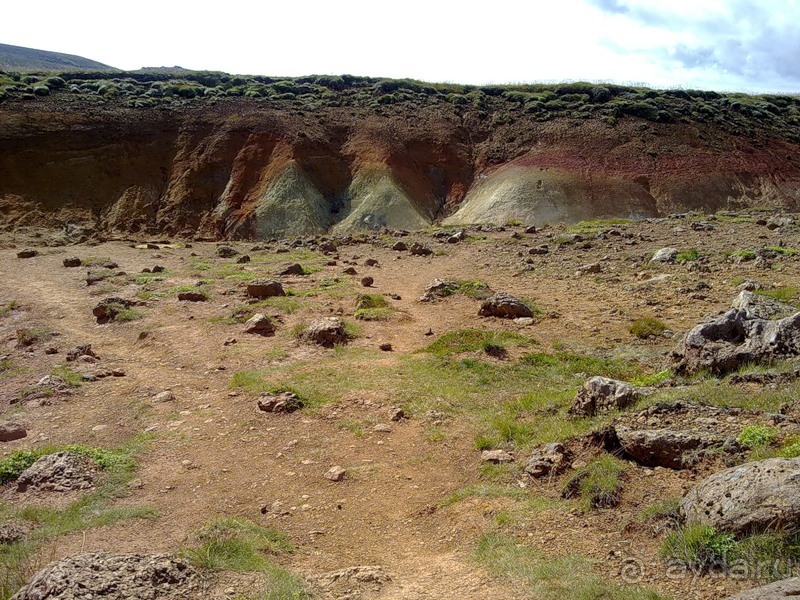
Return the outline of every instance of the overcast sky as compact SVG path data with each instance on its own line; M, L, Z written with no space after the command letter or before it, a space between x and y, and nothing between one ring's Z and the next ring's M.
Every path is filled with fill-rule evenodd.
M724 90L800 92L800 0L496 0L489 2L410 0L388 2L352 0L221 1L139 0L124 2L86 0L3 2L0 14L5 24L0 42L75 54L128 70L148 66L179 66L244 74L291 75L343 73L479 84L585 80Z

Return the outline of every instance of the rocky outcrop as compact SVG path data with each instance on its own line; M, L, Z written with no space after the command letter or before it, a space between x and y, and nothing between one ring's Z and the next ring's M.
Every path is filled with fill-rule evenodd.
M177 600L200 596L199 575L184 559L165 554L145 555L110 553L101 551L76 555L52 563L37 573L30 581L13 596L13 600L75 600L93 598L103 598L107 600Z
M800 596L800 577L794 577L759 587L746 590L728 598L727 600L783 600Z
M684 374L690 374L704 369L718 375L733 371L742 365L800 356L800 313L778 320L759 318L750 308L740 309L735 308L690 329L673 353L676 372Z
M688 467L702 459L707 451L720 448L725 444L726 438L712 433L694 430L648 429L630 429L617 426L615 430L620 445L627 455L640 464L653 467L658 466L675 469L679 469Z
M323 317L314 320L302 333L302 337L309 341L327 348L331 348L337 345L347 343L348 337L343 320L337 317Z
M685 495L680 504L680 511L687 524L708 524L720 530L740 534L744 534L783 529L795 531L800 528L800 458L787 459L775 458L745 464L718 472L705 479Z
M26 491L30 489L57 492L66 492L92 488L98 476L98 470L91 459L68 452L59 452L43 456L22 472L17 479L17 491Z

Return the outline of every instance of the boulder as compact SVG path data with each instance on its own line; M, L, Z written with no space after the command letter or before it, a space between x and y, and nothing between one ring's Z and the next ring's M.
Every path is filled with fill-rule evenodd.
M505 318L516 318L533 317L533 312L531 308L515 297L503 292L499 292L482 302L478 315Z
M93 314L96 318L98 324L103 324L114 320L117 315L123 310L132 306L138 305L139 302L117 297L111 297L103 300L96 305L93 310Z
M428 247L423 245L418 242L414 242L409 249L410 254L418 256L425 256L433 254L433 251Z
M165 554L145 555L111 553L99 551L71 556L52 563L37 573L30 581L13 596L13 600L73 600L93 598L103 598L107 600L175 600L202 596L197 572L185 559Z
M421 302L431 302L438 298L446 297L457 292L459 287L457 283L452 281L443 280L436 278L428 285L419 300Z
M324 474L324 477L332 481L337 482L342 481L346 474L346 470L340 466L336 466L332 467Z
M208 300L208 296L204 292L200 291L183 291L178 293L178 300L182 301L197 302L204 302Z
M17 257L23 259L35 257L39 255L38 251L31 249L24 249L16 253Z
M800 355L800 313L777 320L759 318L753 313L751 308L741 309L734 308L692 328L681 341L672 356L678 374L690 374L704 369L718 375L734 371L744 364L767 362L775 360L792 358Z
M687 493L680 503L680 512L686 523L711 525L719 530L743 535L783 529L793 531L800 530L800 458L774 458L744 464L718 472L708 477Z
M650 262L666 263L670 263L674 262L680 251L676 248L667 247L657 250L652 257Z
M572 415L583 416L593 416L597 413L617 409L622 409L634 404L642 397L638 389L627 383L603 377L597 376L586 381L577 394L569 411Z
M659 466L674 469L680 469L688 467L702 459L706 451L722 448L726 442L726 438L705 431L689 430L657 429L630 429L626 427L616 426L615 430L617 438L622 449L639 464L652 467Z
M26 429L22 424L10 421L0 422L0 442L8 442L24 438L28 435Z
M727 600L783 600L789 598L796 598L800 596L800 577L794 577L776 582L756 588L745 590L734 596L730 596Z
M765 319L784 318L790 316L798 312L796 308L792 306L769 297L754 293L743 289L731 304L731 309L744 310L753 318Z
M77 257L68 257L63 259L63 266L67 268L71 268L80 267L82 263L81 259Z
M261 335L266 336L274 335L275 331L275 327L270 319L262 313L257 313L245 322L243 331L246 333Z
M230 258L239 254L239 252L233 248L229 246L219 246L216 252L217 256L221 258Z
M75 361L79 359L84 356L88 356L97 359L101 358L92 350L91 344L84 344L76 346L68 351L66 356L66 360L70 362Z
M540 478L552 475L556 475L560 473L568 467L569 463L566 450L563 444L559 443L550 443L535 449L528 463L524 469L532 478Z
M59 452L40 457L29 467L22 472L17 479L17 490L21 492L31 489L62 492L87 489L92 488L97 477L97 470L91 459L69 452Z
M308 340L319 345L330 348L336 345L346 343L348 339L343 320L337 317L323 317L314 320L303 332L303 337Z
M303 275L304 271L303 267L298 263L284 265L286 266L279 272L279 275L285 276L290 275Z
M395 251L404 251L408 250L408 247L406 243L402 241L397 241L392 245L391 249Z
M374 278L369 276L365 277L363 277L360 282L363 287L370 287L372 286L374 282Z
M255 279L247 283L247 295L250 297L262 299L272 297L285 296L286 294L280 282L268 279Z
M16 522L7 520L0 523L0 544L10 544L22 541L28 535L28 529Z

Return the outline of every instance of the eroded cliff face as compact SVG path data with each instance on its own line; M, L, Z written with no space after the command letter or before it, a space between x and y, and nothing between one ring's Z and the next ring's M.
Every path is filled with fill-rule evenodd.
M627 115L613 122L595 117L558 117L544 121L522 112L498 121L491 113L457 106L362 108L327 106L312 110L279 108L236 97L182 108L95 107L60 103L57 97L34 103L17 102L0 105L0 224L5 227L85 224L108 234L162 234L198 238L261 239L363 229L419 229L434 223L452 224L521 222L531 224L617 216L643 217L690 209L714 210L755 206L800 207L800 152L792 137L757 125L747 131L690 121L659 123Z

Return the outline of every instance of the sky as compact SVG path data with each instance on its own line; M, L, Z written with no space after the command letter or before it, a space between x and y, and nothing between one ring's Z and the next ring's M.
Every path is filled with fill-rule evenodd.
M160 65L262 75L350 74L472 84L583 81L647 85L660 88L693 88L731 91L800 93L800 0L498 0L479 2L440 0L408 0L389 2L353 0L227 0L220 2L172 0L137 0L132 2L40 0L36 2L4 2L0 9L0 19L16 26L3 28L2 43L75 54L127 70Z

